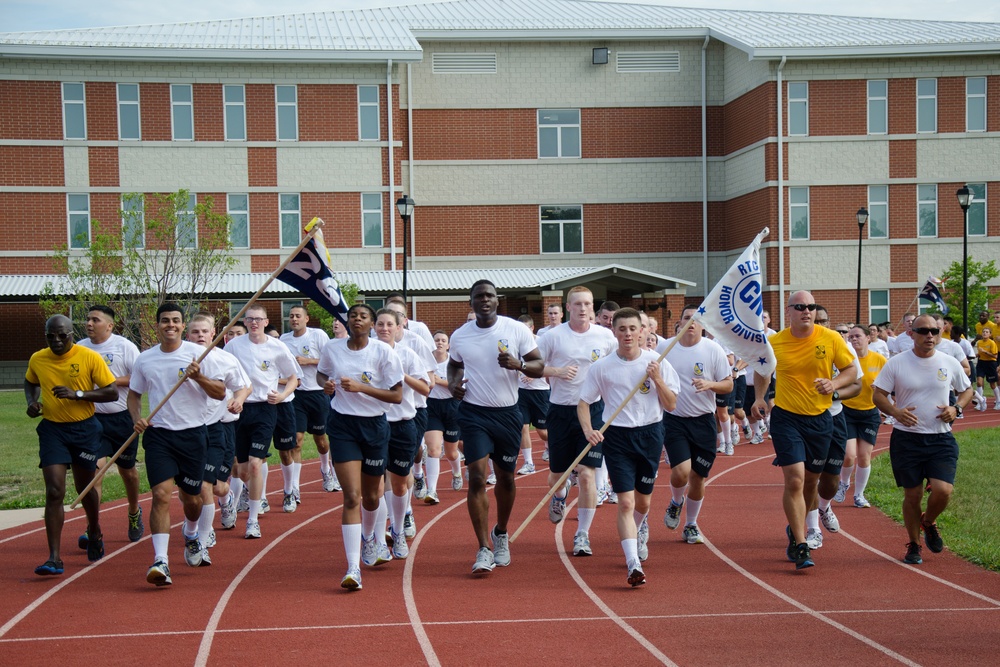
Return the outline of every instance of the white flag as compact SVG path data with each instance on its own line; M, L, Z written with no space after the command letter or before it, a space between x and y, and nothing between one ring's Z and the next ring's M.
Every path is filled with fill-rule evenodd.
M768 378L773 373L776 363L774 353L768 341L762 319L763 307L763 283L759 260L760 241L769 234L769 228L764 228L708 295L695 314L694 319L700 323L723 345L748 364L748 369Z

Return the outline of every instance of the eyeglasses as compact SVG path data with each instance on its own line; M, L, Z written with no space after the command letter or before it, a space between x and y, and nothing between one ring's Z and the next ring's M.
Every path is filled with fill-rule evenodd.
M794 309L797 311L802 312L806 310L813 311L817 310L818 307L817 304L789 304L789 307Z
M849 333L848 330L843 330L837 329L836 332L840 334L845 335Z
M243 321L247 323L259 323L263 322L267 318L263 317L243 317Z
M828 319L818 319L814 322L817 324L825 326L829 324L830 320Z
M931 335L936 336L941 332L940 328L934 327L918 327L916 328L912 328L912 332L921 335Z

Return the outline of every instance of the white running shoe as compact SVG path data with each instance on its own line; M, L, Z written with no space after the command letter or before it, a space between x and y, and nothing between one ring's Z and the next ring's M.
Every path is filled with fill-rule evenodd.
M693 524L689 524L684 527L683 532L683 539L689 544L702 544L704 541L699 529L697 525Z
M613 491L609 486L608 489L607 502L610 504L618 504L618 498L617 493Z
M247 522L245 534L245 539L257 539L261 538L261 533L260 529L259 522Z
M393 557L387 544L377 543L377 554L375 562L376 566L387 563L392 561Z
M340 489L335 489L335 485L337 481L332 470L329 472L323 474L321 470L322 483L322 487L324 491L329 492L333 492Z
M294 494L288 493L284 494L282 506L285 513L294 513L297 508L297 504L295 500Z
M490 533L490 540L493 547L492 551L495 565L501 567L509 566L511 561L509 545L509 536L505 533L501 535L496 532L496 527Z
M211 564L210 559L207 564L204 561L204 556L207 555L207 550L201 546L199 538L185 538L185 560L188 565L192 567L198 567Z
M393 544L391 553L394 558L402 560L407 558L409 552L407 542L405 538L405 534L393 533L392 538Z
M204 545L206 549L212 548L216 546L217 542L215 530L211 529L208 538Z
M438 495L436 491L428 491L424 498L424 503L430 505L435 505L439 503L439 499Z
M270 506L266 496L262 496L261 500L260 511L262 514L270 512Z
M862 496L855 495L854 498L854 506L857 508L870 508L871 506L870 502Z
M573 556L578 557L592 556L592 550L590 544L589 537L586 532L578 532L574 537L573 552Z
M838 488L838 490L833 498L834 502L841 503L845 500L847 492L850 487L850 483L840 482Z
M534 463L526 463L517 471L517 475L524 475L534 473L536 469Z
M725 448L725 455L728 456L733 456L734 454L734 444L732 443L726 443Z
M684 502L682 501L680 505L675 504L672 499L664 517L664 522L667 528L674 530L679 526L680 520L680 515Z
M226 499L226 502L220 505L221 527L226 530L232 529L235 525L237 517L237 513L234 507L234 501L232 492L230 492Z
M740 427L737 423L733 422L731 426L731 438L733 445L738 444L740 436Z
M550 499L549 514L549 518L552 523L557 524L563 520L565 514L566 498L559 498L554 495Z
M489 485L495 485L497 482L496 474L491 472L488 476L486 480L486 484Z
M249 512L249 504L248 487L245 485L237 502L236 507L236 512Z
M808 529L806 536L806 543L810 550L820 549L823 545L823 533L818 529Z
M725 454L725 448L726 450L725 443L720 441L717 445L716 453L719 454Z
M378 552L377 544L374 537L368 538L362 536L361 545L361 560L364 565L369 566L373 566L376 564Z
M416 499L422 500L426 497L427 491L425 480L423 475L419 476L414 475L414 479L413 494Z
M489 548L483 547L478 550L476 559L472 569L473 574L484 574L493 571L495 565L493 552Z
M648 538L649 534L648 521L648 516L644 518L637 531L637 553L640 561L645 561L648 557Z
M824 512L821 508L819 512L821 520L824 527L831 532L839 532L840 525L838 520L831 507Z
M412 512L407 512L404 519L404 526L403 535L407 538L413 539L416 534L416 526L414 517Z
M360 568L352 568L346 573L341 582L341 587L348 590L361 590L362 588Z
M545 463L549 461L549 451L547 445L542 454L542 459Z
M764 441L765 437L763 432L757 432L751 437L750 442L752 444L760 444Z
M463 487L464 483L463 482L463 478L461 474L457 475L452 475L452 487L454 491L460 491Z

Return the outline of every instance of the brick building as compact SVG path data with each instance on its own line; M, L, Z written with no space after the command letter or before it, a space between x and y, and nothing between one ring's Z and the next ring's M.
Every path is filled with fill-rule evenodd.
M374 303L401 285L403 223L392 203L405 192L418 204L410 225L410 287L416 318L449 329L464 320L469 275L495 276L508 315L541 314L575 281L589 284L597 296L671 315L687 296L698 299L763 227L772 229L761 251L768 281L766 303L776 315L788 290L811 289L837 320L853 320L858 246L857 209L872 213L863 233L862 321L898 319L928 276L961 258L963 216L953 193L967 182L977 196L969 215L969 255L981 260L999 257L1000 208L989 203L1000 177L1000 24L954 23L690 9L563 0L459 0L435 4L180 24L0 34L0 316L40 331L37 290L52 274L52 247L86 244L92 220L119 225L122 194L188 190L233 215L232 238L240 265L216 296L245 299L300 239L302 223L321 215L336 268ZM0 343L0 361L19 362L41 343L29 336ZM297 296L277 287L267 294L274 320Z

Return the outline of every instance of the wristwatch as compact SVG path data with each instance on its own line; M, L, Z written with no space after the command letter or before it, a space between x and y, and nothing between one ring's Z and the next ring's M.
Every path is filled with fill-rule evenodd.
M82 390L76 390L75 392L75 396L76 400L82 400L84 397L84 391Z
M963 408L956 403L953 407L956 411L956 415L958 416L962 416L963 414Z
M526 363L522 358L521 363L520 371L523 372L524 372L526 368Z

